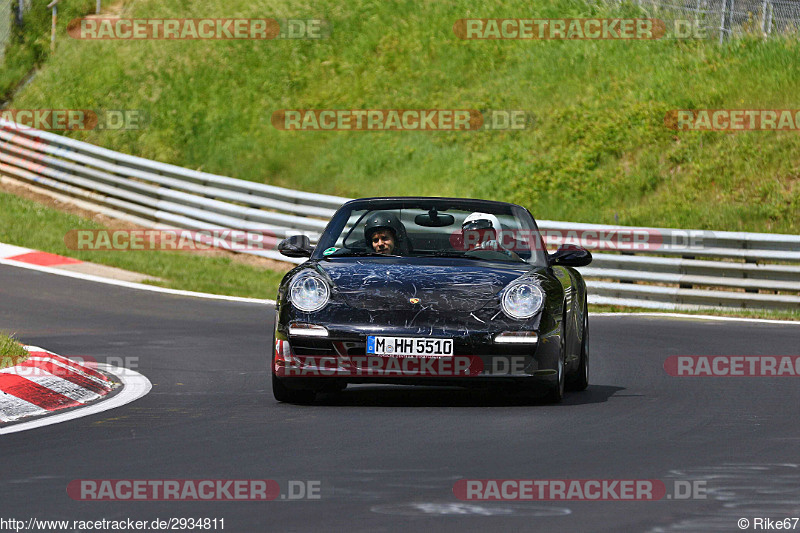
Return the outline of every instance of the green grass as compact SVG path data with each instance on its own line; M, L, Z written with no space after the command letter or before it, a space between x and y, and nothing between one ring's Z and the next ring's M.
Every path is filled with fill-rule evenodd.
M0 62L0 102L10 97L11 92L24 77L34 68L42 64L48 57L50 53L51 18L51 10L47 8L48 0L33 0L31 9L25 13L22 26L17 26L14 22L12 37L6 50L4 60ZM85 14L94 12L95 4L94 0L71 0L59 4L58 20L57 24L59 40L63 40L63 35L69 21ZM13 1L13 10L16 18L17 8L17 1Z
M10 335L0 332L0 369L11 367L23 362L29 355L27 351Z
M134 17L265 17L326 18L333 23L330 39L257 41L80 41L61 36L59 51L15 101L15 107L145 109L152 119L144 130L72 132L75 137L128 153L249 180L350 197L393 194L452 195L509 200L529 207L537 218L632 225L800 233L800 136L795 132L674 132L663 127L667 110L685 108L796 108L800 71L794 67L800 48L797 38L740 38L719 46L715 41L460 41L451 30L455 20L466 17L590 17L610 14L594 4L571 0L508 0L479 4L465 0L426 2L370 0L321 0L300 4L276 0L209 0L198 4L175 0L140 0L126 7ZM535 128L520 132L284 132L270 125L271 113L285 108L457 108L530 110L536 117Z
M67 249L63 238L70 229L98 229L104 227L94 222L45 207L35 202L5 193L0 193L0 242L21 246L133 271L160 278L164 281L152 284L177 289L246 297L274 299L283 273L242 264L232 260L229 256L213 257L185 252L143 251L79 251Z

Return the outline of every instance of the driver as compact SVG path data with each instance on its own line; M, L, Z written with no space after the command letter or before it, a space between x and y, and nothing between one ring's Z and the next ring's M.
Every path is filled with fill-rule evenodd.
M467 216L462 224L462 232L464 245L467 250L479 249L502 250L498 241L498 231L502 229L499 219L495 215L478 212L474 212Z
M376 253L387 255L396 255L403 249L406 239L406 235L405 228L395 214L386 212L376 212L369 217L366 222L364 228L364 235L366 241Z
M462 224L462 235L464 248L466 251L479 250L490 250L502 253L510 257L515 260L522 260L520 256L515 252L504 247L500 242L502 227L500 221L495 215L478 212L474 212L467 216Z

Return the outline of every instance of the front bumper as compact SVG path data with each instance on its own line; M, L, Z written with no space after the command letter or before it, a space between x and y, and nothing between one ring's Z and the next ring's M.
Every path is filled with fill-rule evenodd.
M557 330L545 332L537 331L539 340L534 344L498 344L493 341L498 332L480 331L433 331L421 336L418 329L412 332L395 329L360 327L338 327L327 325L328 337L314 337L289 334L288 327L280 325L276 331L272 371L278 378L286 378L287 385L293 381L315 381L319 378L333 378L344 383L382 383L477 386L489 383L541 381L555 383L557 363L560 352L560 338ZM434 357L406 357L365 355L367 335L450 338L454 341L454 356Z

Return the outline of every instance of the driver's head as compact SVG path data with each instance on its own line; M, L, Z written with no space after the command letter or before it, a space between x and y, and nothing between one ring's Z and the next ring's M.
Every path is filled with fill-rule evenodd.
M369 216L364 227L364 233L366 242L370 245L375 252L383 254L394 254L399 242L403 239L405 234L403 226L399 220L393 213L383 212L378 212Z
M393 254L396 244L396 238L393 231L389 229L381 228L371 233L370 244L375 252L383 254Z
M466 247L470 248L489 241L496 241L498 237L498 232L501 228L499 220L495 215L478 212L474 212L467 216L462 224L463 243Z

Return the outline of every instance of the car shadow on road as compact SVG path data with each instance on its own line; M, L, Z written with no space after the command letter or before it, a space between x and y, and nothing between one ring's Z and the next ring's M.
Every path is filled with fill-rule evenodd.
M423 407L527 407L531 406L562 407L605 402L616 393L626 389L622 387L605 385L591 385L583 392L568 392L560 404L549 403L544 397L531 397L510 393L480 389L467 389L447 387L376 385L352 385L344 391L336 394L319 394L314 405L333 406Z

